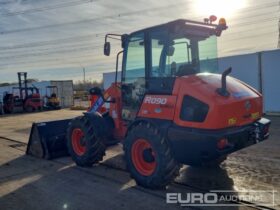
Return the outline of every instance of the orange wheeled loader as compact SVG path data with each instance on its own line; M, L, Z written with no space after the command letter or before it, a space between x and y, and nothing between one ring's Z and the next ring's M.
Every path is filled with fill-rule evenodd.
M262 95L252 87L230 76L231 68L226 69L222 74L214 74L218 70L217 61L217 39L227 27L225 19L220 19L217 25L211 19L199 22L180 19L175 21L137 31L130 34L107 34L105 38L104 52L105 56L110 56L110 38L120 38L122 49L117 56L115 82L104 92L98 88L93 88L90 93L95 96L90 109L80 117L68 120L35 124L33 126L27 153L47 158L52 158L62 151L70 155L77 165L87 167L100 162L105 154L107 145L114 141L122 142L128 170L139 185L149 188L162 188L169 184L177 175L182 164L195 165L217 165L223 161L228 154L262 141L268 138L270 121L262 117L263 113L263 106ZM122 56L121 82L117 82L118 69L120 56ZM109 109L104 109L104 103L110 103Z

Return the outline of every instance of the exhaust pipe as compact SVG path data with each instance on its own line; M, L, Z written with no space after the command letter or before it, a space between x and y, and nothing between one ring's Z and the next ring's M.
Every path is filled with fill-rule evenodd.
M222 73L222 77L221 82L222 80L222 84L221 88L218 88L217 91L218 94L225 97L228 97L230 94L227 90L226 78L232 71L232 67L230 67Z

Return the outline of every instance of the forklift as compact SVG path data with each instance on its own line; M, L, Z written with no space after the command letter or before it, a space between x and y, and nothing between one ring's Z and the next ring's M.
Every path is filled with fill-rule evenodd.
M16 92L15 90L20 88L16 87L13 87L12 89L12 93L10 93L6 92L3 98L3 110L5 114L18 113L24 112L23 111L23 100L21 100L19 96L14 92Z
M44 99L44 109L47 110L57 110L61 109L60 102L60 100L58 96L58 87L53 85L54 86L47 86L46 89L46 95Z
M263 141L269 137L270 120L263 118L263 104L262 95L253 88L237 79L229 76L232 70L230 66L221 74L216 74L217 68L217 44L216 40L227 27L225 19L221 18L218 23L214 24L216 17L210 17L208 21L201 22L182 19L144 29L128 34L107 34L105 38L104 54L109 57L111 48L109 38L120 38L122 48L117 55L115 82L104 92L99 88L92 89L91 94L97 96L92 101L91 108L81 116L68 120L39 123L33 125L27 150L27 154L50 159L58 156L65 149L77 165L83 167L89 167L102 161L106 151L108 141L115 139L122 141L127 169L138 184L148 188L165 188L179 173L180 169L183 164L194 166L214 165L218 166L229 154ZM122 55L121 83L117 81L119 56ZM109 111L102 109L105 103L110 103Z
M4 113L8 114L12 113L27 112L41 111L43 107L43 102L40 95L39 90L38 88L33 85L32 87L28 87L27 82L27 72L18 72L18 87L13 87L13 92L11 93L6 93L3 98L3 107ZM15 90L19 90L19 94L15 94Z

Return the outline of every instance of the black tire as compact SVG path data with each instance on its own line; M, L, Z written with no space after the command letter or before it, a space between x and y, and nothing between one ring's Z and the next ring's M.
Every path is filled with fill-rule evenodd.
M127 168L130 172L132 178L134 178L138 185L148 188L154 189L161 188L165 188L169 183L173 181L175 177L179 175L180 166L175 160L170 147L168 139L156 128L151 126L149 123L141 123L131 128L124 142L124 149ZM149 175L143 175L134 163L132 158L134 150L134 145L140 139L145 139L151 145L154 157L156 164L154 171ZM144 150L143 152L143 159L144 157Z
M91 120L86 116L81 116L73 119L70 123L67 130L67 143L68 151L71 156L73 160L78 166L89 167L97 163L102 160L104 155L105 155L105 151L106 147L103 141L104 141L101 132L100 123L98 123L98 118L95 118L95 120ZM76 129L80 129L83 133L83 138L85 150L85 152L81 154L77 154L75 151L74 147L72 142L73 132Z
M13 110L12 108L8 108L10 109L4 107L3 110L5 115L6 114L10 114L14 111Z
M25 107L25 111L28 113L30 113L34 112L34 108L33 107L28 105L29 106Z

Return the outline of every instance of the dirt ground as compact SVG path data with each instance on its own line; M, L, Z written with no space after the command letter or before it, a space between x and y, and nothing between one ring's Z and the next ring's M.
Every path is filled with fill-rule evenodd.
M68 119L80 115L81 111L62 110L30 114L22 114L6 116L0 116L0 210L58 209L158 209L177 209L181 206L173 204L166 204L166 192L173 192L185 193L192 192L208 192L214 190L234 191L238 193L245 190L248 195L261 191L265 191L264 196L265 201L270 202L274 193L275 206L258 207L254 206L248 207L245 199L240 206L225 207L222 209L280 209L280 144L279 140L280 134L280 117L266 116L272 120L271 133L269 140L242 150L230 155L220 168L213 169L205 168L195 168L186 166L182 169L179 177L165 190L149 190L135 185L125 168L121 145L109 148L102 163L91 168L81 168L74 165L70 157L61 158L50 161L42 160L25 155L26 146L32 122L39 122L60 119ZM195 207L195 209L217 209L217 207Z

